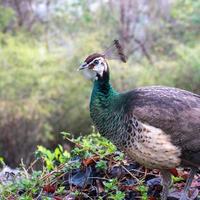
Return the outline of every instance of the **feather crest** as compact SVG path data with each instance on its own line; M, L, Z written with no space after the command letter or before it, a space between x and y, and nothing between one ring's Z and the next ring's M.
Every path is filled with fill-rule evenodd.
M113 42L113 43L103 54L106 59L111 59L122 60L120 61L125 62L127 61L127 57L125 55L122 47L118 40L115 39Z

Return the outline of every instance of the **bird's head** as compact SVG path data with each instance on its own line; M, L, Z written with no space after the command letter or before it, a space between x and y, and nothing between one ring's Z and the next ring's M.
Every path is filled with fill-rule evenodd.
M90 71L97 77L99 76L102 77L104 72L107 72L108 70L108 65L105 59L105 56L103 54L95 53L90 55L89 55L81 65L79 68L79 70L84 70L86 69Z
M122 48L118 40L114 40L114 42L111 47L107 49L104 53L100 54L101 53L94 53L88 56L82 64L80 65L79 70L82 70L87 71L87 72L91 78L97 78L95 79L103 78L104 75L109 75L109 69L106 59L116 59L126 62L126 58L122 50Z

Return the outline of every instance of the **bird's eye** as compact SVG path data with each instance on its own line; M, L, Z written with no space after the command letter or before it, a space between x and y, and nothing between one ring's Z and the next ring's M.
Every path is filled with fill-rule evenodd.
M95 60L94 63L95 65L99 64L99 60Z

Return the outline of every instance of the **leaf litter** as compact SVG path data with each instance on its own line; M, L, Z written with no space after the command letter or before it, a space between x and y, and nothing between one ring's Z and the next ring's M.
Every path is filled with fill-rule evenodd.
M44 148L39 148L40 151L36 152L36 159L26 170L24 166L22 166L18 169L12 169L5 165L0 173L0 199L4 200L27 200L31 199L40 200L79 200L86 199L103 200L110 199L119 200L144 199L155 200L160 199L162 188L159 170L154 169L154 170L147 169L127 157L116 149L111 143L106 140L101 138L98 134L93 134L90 136L83 137L76 139L70 139L65 134L65 139L66 139L75 145L70 154L65 152L61 145L53 152ZM170 189L168 200L174 200L179 199L189 172L188 169L170 170L173 177L173 184ZM190 192L190 200L199 200L200 176L198 173L193 182ZM33 169L38 163L42 164L42 170Z

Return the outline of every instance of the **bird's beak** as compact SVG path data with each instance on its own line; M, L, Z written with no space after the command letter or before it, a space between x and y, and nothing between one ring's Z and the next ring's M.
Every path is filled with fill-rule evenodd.
M89 68L88 67L87 63L85 61L84 63L80 65L80 67L76 70L79 71L85 69Z

